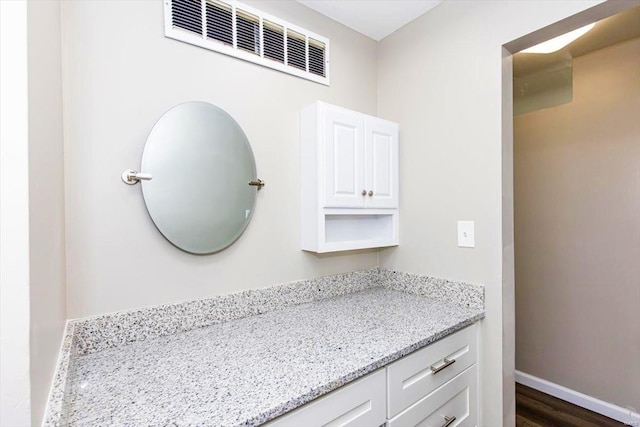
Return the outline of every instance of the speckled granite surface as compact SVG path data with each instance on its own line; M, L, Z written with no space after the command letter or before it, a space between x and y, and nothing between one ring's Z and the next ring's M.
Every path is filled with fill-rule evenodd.
M460 305L464 307L480 309L484 307L484 287L480 285L444 279L409 273L380 269L376 278L378 285L383 287L413 294L453 304Z
M188 331L235 319L259 314L289 306L333 297L370 288L377 286L379 269L371 269L297 281L261 289L251 290L208 298L114 313L71 321L75 327L75 351L79 354L86 354L135 342Z
M306 372L310 366L298 371L295 354L290 354L298 343L313 343L318 358L311 365L326 375L312 384L289 385L287 389L297 394L292 401L269 387L251 397L269 405L264 412L259 404L252 419L243 420L252 425L274 417L369 372L482 317L485 288L481 286L377 268L300 281L201 300L171 304L69 321L67 327L47 409L45 425L118 425L157 424L196 425L203 423L202 414L230 400L245 398L228 384L231 378L237 378L249 390L253 375L261 378L271 365L279 367L271 374L286 378L288 372ZM324 353L324 348L344 339L346 346L357 352L358 324L349 329L341 329L340 322L349 325L361 321L364 329L380 324L384 325L375 337L365 334L359 344L387 354L381 356L374 352L369 365L357 358L342 366L341 374L336 377L332 358L341 354ZM385 337L393 326L385 316L398 314L394 321L409 325L411 319L403 314L408 300L418 305L422 317L416 317L415 341L399 349L395 336ZM198 409L203 403L197 394L198 384L210 387L206 403L210 408L204 412ZM253 338L264 348L272 346L271 352L264 353L249 366L242 361L256 356ZM362 305L354 318L345 302L352 298ZM387 301L379 296L386 292L398 303L396 307L379 308ZM324 329L312 333L302 326L311 324ZM154 422L141 418L147 410L153 412ZM223 371L222 381L218 381L208 373ZM328 308L324 319L316 307ZM294 345L283 353L279 351L281 345ZM387 346L376 347L379 343L393 345L394 352ZM249 343L244 351L240 348L243 340ZM229 425L240 423L228 417ZM192 379L191 387L183 382ZM354 356L344 353L343 358Z
M75 345L74 323L67 322L64 333L57 368L52 383L45 419L45 424L50 425L54 425L60 423L60 421L68 419L68 415L66 411L68 408L65 403L71 394L70 373L75 359L72 350Z
M482 310L462 307L387 289L377 288L277 310L184 333L136 343L77 357L69 375L70 390L66 405L68 425L213 425L220 426L257 425L267 421L391 362L481 318Z

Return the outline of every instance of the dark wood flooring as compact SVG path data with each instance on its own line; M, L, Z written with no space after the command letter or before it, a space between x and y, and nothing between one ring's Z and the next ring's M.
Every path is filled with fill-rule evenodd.
M617 421L541 392L517 383L516 386L516 427L606 427L613 426L617 427L625 425Z

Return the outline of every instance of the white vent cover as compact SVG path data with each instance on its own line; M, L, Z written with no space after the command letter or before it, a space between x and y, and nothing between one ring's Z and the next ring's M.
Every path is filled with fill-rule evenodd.
M165 36L173 39L232 56L323 84L329 85L329 40L321 36L238 2L230 0L165 0Z

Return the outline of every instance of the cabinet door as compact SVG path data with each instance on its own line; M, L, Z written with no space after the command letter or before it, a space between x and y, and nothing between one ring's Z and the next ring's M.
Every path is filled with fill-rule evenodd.
M367 191L366 202L366 207L375 208L398 208L398 181L399 176L398 163L399 154L398 141L398 126L394 123L368 116L365 127L365 152L367 169L365 186Z
M324 207L350 207L355 208L364 207L365 199L361 192L365 189L364 174L364 119L362 114L335 109L327 108L325 113L324 170L325 192Z
M282 416L267 424L266 427L357 427L368 426L375 427L383 425L386 421L385 388L385 369L383 368L371 374L313 401L302 407Z

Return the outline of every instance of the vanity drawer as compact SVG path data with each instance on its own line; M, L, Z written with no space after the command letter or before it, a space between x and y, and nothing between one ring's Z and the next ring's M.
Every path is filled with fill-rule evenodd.
M399 360L388 366L387 371L388 402L387 404L388 418L392 418L403 410L421 399L475 363L477 357L475 325L472 325Z
M429 427L471 427L476 425L477 403L477 369L474 365L426 397L416 403L387 423L388 427L406 427L410 426Z
M298 427L303 426L307 427L324 426L338 427L347 426L353 427L358 426L382 426L386 420L386 378L385 369L382 368L372 374L340 388L266 424L269 427Z

